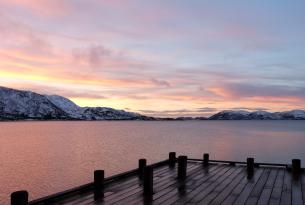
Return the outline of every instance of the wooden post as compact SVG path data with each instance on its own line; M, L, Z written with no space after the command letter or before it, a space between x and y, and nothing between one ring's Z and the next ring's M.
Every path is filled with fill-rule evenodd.
M247 158L247 178L250 179L253 177L254 171L254 158Z
M208 166L209 164L209 154L207 153L206 152L203 156L203 164L204 166Z
M230 162L229 165L232 166L236 166L236 163L234 162Z
M28 197L29 195L27 191L23 190L21 191L13 192L11 195L11 205L28 205Z
M103 199L104 195L104 190L103 192L104 186L104 182L105 174L104 170L98 170L94 171L94 200L99 200Z
M143 178L144 170L144 166L145 168L147 164L147 160L145 159L139 159L139 164L138 173L141 180Z
M169 155L169 165L170 167L174 167L175 166L176 158L176 152L170 152Z
M153 193L153 168L151 166L147 166L145 167L144 167L143 184L143 194L146 196L151 196Z
M186 179L187 173L187 156L179 156L178 159L178 179L182 180Z
M298 179L299 176L301 172L301 160L299 159L292 159L292 172L294 179Z

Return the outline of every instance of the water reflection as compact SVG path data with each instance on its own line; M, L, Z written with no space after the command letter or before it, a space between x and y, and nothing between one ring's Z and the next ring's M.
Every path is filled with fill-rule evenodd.
M0 204L7 204L9 193L21 189L29 190L31 199L50 194L92 181L94 169L105 169L107 176L137 167L137 159L142 158L147 158L149 163L159 161L168 157L168 152L172 151L195 158L202 158L203 153L210 153L210 159L216 159L245 161L246 157L254 157L259 161L267 162L288 163L293 158L299 158L305 161L305 153L303 147L305 140L305 121L198 121L176 122L123 122L24 122L0 123L0 160L1 164L0 179Z

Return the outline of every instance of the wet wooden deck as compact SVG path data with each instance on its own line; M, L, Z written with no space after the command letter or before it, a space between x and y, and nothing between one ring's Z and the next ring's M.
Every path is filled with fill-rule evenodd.
M286 205L293 204L305 204L305 177L303 173L296 179L292 177L292 173L283 167L279 168L270 166L266 167L262 166L256 167L252 179L247 179L246 165L233 165L218 163L212 163L207 166L203 166L202 162L192 161L188 160L187 167L187 178L184 180L177 180L177 166L171 167L166 164L156 166L153 170L153 181L154 193L151 197L143 195L143 185L142 181L138 176L133 174L104 184L104 198L99 201L94 201L94 196L93 191L78 192L62 197L58 197L53 200L43 201L44 200L30 202L30 204L78 205L113 204L127 205L132 204L229 204L282 204Z

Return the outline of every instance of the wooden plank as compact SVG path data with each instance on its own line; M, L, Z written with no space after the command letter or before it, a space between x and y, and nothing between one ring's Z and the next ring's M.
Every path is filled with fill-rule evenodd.
M217 197L217 195L218 195L237 177L244 171L241 167L237 167L239 168L234 171L234 172L222 181L219 183L214 185L214 189L212 189L213 185L210 187L209 187L212 191L206 196L200 197L203 198L199 200L201 204L210 204L211 201Z
M272 192L277 176L278 172L278 169L272 169L270 173L269 177L266 183L260 196L258 200L258 205L267 205L269 202Z
M94 184L92 182L87 184L86 184L70 189L44 197L37 199L34 200L29 202L29 205L48 204L56 202L82 192L82 193L87 192L92 190ZM123 173L112 176L105 179L105 183L109 183L115 181L116 181L133 176L136 176L138 171L137 169L134 169ZM163 160L165 161L158 162L151 165L149 165L155 168L168 164L169 160Z
M94 196L93 193L90 192L80 196L77 197L79 198L72 198L69 202L68 200L62 201L60 201L53 205L73 205L84 204L90 202L94 200ZM104 197L106 197L112 194L112 192L105 192L104 195Z
M181 183L176 187L172 187L171 191L166 193L167 194L163 194L162 198L156 200L159 200L154 202L156 205L158 202L166 204L171 204L178 200L180 198L188 195L192 190L192 188L196 187L196 184L198 184L202 183L215 175L224 169L224 166L220 166L216 165L214 170L213 164L208 167L204 167L200 173L189 179L188 179L186 183Z
M225 205L229 204L233 204L237 199L240 195L246 186L249 186L248 183L256 183L260 177L263 172L263 169L257 169L254 174L253 179L249 181L247 177L248 176L244 176L242 180L233 190L230 194L230 195L221 203Z
M209 180L206 182L200 185L196 190L196 191L190 193L194 196L186 203L198 203L206 196L219 184L228 177L236 171L239 169L235 167L230 167L227 171L220 176L211 180Z
M93 203L92 199L93 197L92 193L91 196L87 196L87 198L85 198L85 201L88 202L92 201ZM139 188L138 190L139 187L132 187L134 188L129 188L129 191L133 191L131 190L135 189L141 192ZM77 204L81 202L83 201L80 200L73 203ZM117 194L117 192L113 193L111 195L113 194ZM189 168L192 168L192 166L189 166ZM177 172L173 171L174 174ZM106 197L104 198L109 198L107 197ZM197 165L198 167L198 164Z
M222 203L230 194L237 185L246 177L246 173L245 170L242 171L229 185L220 193L217 196L210 204L217 205ZM243 168L242 169L246 169L244 168Z
M138 187L138 188L130 190L125 191L127 192L121 193L122 192L118 193L114 194L116 195L112 195L115 197L110 198L106 198L104 199L104 203L102 204L113 204L117 202L125 199L130 196L131 196L140 192L142 192L143 188L142 187Z
M225 164L229 165L230 164L242 165L246 165L247 164L246 162L236 161L220 160L211 160L210 158L209 162L212 163ZM263 167L269 166L267 167L272 167L287 168L288 166L287 164L275 163L254 163L260 166L265 166ZM205 160L201 159L198 159L190 158L187 160L192 161L202 162Z
M76 192L72 195L60 198L50 202L50 204L59 205L70 205L117 204L121 205L130 204L213 204L248 204L256 204L260 205L269 204L273 205L277 204L303 204L305 197L305 176L301 175L299 180L294 181L291 174L286 170L277 168L263 167L256 169L253 178L249 180L246 177L245 167L243 166L213 165L204 168L201 163L188 163L188 176L185 181L177 180L177 167L173 168L166 166L154 169L154 188L155 192L149 200L142 195L143 189L142 182L137 175L129 176L111 181L111 183L105 185L105 196L103 201L95 202L93 198L93 192Z
M176 189L178 186L182 184L182 185L185 184L185 181L174 180L174 182L172 183L168 183L164 186L160 187L156 187L156 192L153 197L154 201L155 200L166 194L167 195L172 189ZM199 169L194 170L196 171L194 172L188 176L187 181L190 181L191 178L198 175L202 172L202 166L201 166L197 168ZM211 168L214 169L212 170L216 169L216 166L215 166Z
M105 186L105 198L106 198L120 190L125 188L134 187L135 185L139 185L141 184L141 180L136 176L132 176L134 177L129 177L125 179L119 180ZM90 202L93 201L93 192L88 192L90 193L86 193L86 196L80 195L78 195L72 198L69 198L63 201L60 201L60 204L71 205L76 205L80 203ZM168 166L164 166L159 168L155 168L155 173L157 177L161 176L165 173L167 173L172 170Z
M161 203L165 204L169 204L175 201L179 198L179 195L187 195L190 189L190 187L193 187L194 183L193 178L196 177L200 176L200 180L207 180L207 179L223 169L223 167L221 166L215 166L211 165L208 167L203 168L196 174L198 175L194 175L191 177L185 182L180 182L175 185L177 186L172 186L167 189L161 191L159 195L154 196L154 199L153 204L161 204Z
M138 176L135 176L128 179L128 178L122 180L116 181L108 185L106 188L107 191L111 191L110 189L114 190L118 188L122 188L124 186L130 186L135 184L141 182L141 181ZM156 177L161 177L165 174L173 170L167 166L164 167L159 169L158 168L154 170L154 173Z
M176 189L178 193L166 201L168 205L169 204L184 204L188 201L190 200L197 194L201 191L202 186L206 186L220 177L230 170L230 167L223 165L219 165L220 169L218 169L214 172L210 174L209 173L205 173L205 175L195 180L195 184L194 182L190 182L190 184L188 185L184 194L180 194L179 192L180 191Z
M282 191L280 203L282 205L290 205L291 203L292 196L291 192L292 192L291 186L291 182L292 178L291 179L291 175L286 169L285 173L284 178Z
M157 197L167 192L163 190L165 190L169 189L171 187L176 187L179 182L179 180L177 180L176 174L167 180L157 180L154 187L155 193L152 198L152 200L156 199ZM137 194L129 197L115 204L126 204L141 203L139 202L143 201L142 192L141 192ZM188 178L190 178L194 175L196 175L201 171L202 167L202 165L201 164L197 165L197 166L190 169L189 167L188 170Z
M269 204L272 205L278 205L280 204L280 200L282 191L284 177L285 169L280 169L282 170L279 170L274 186L270 197Z
M177 175L176 173L167 180L162 180L164 181L158 180L160 182L156 184L155 189L157 190L161 190L170 186L174 186L177 182L178 181L177 179ZM190 168L188 166L187 172L188 177L190 177L195 174L199 171L200 171L200 170L202 166L200 165L198 165L198 166Z
M250 180L249 179L247 184L242 191L234 203L234 204L239 205L245 204L247 200L251 193L252 189L254 189L255 186L261 178L265 175L266 170L267 169L263 168L263 173L261 174L259 178L255 178L255 177Z
M256 184L250 194L248 199L247 200L245 204L249 205L256 204L263 190L263 188L267 181L271 170L269 169L265 169L265 171L262 176Z
M199 177L198 181L204 180L206 178L205 175L210 175L212 171L213 172L216 172L215 173L225 167L221 166L221 167L215 165L215 166L212 165L208 167L210 168L204 168L201 166L200 165L200 170L198 170L198 172L193 174L193 175L188 177L186 181L187 187L194 184L192 183L195 182L191 180L195 177ZM175 192L177 191L178 193L178 189L181 189L184 184L183 182L180 183L179 181L175 180L176 183L173 184L162 190L163 189L158 188L156 189L156 193L154 194L153 199L156 200L159 198L165 196L163 195L170 196L177 193ZM137 204L137 201L133 201L134 204ZM138 201L140 201L139 199Z
M142 187L136 187L136 188L131 190L129 189L124 190L116 193L114 195L104 199L104 204L110 203L112 204L116 203L120 201L125 201L127 197L128 198L134 196L132 195L136 196L141 195L138 197L142 198ZM171 181L175 181L176 175L176 169L169 172L168 171L167 175L157 179L154 178L154 188L156 188L161 185L157 183L159 182L165 184ZM192 164L186 168L188 169L188 172L190 172L195 169L202 165L194 164Z

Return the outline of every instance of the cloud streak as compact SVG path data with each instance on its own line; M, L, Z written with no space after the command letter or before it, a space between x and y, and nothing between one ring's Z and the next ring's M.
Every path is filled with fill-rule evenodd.
M293 98L301 100L305 99L305 86L295 86L273 85L255 85L247 83L227 83L220 86L213 87L209 88L210 91L219 96L227 98L246 98L259 97L267 99L270 98L281 98L286 99Z

